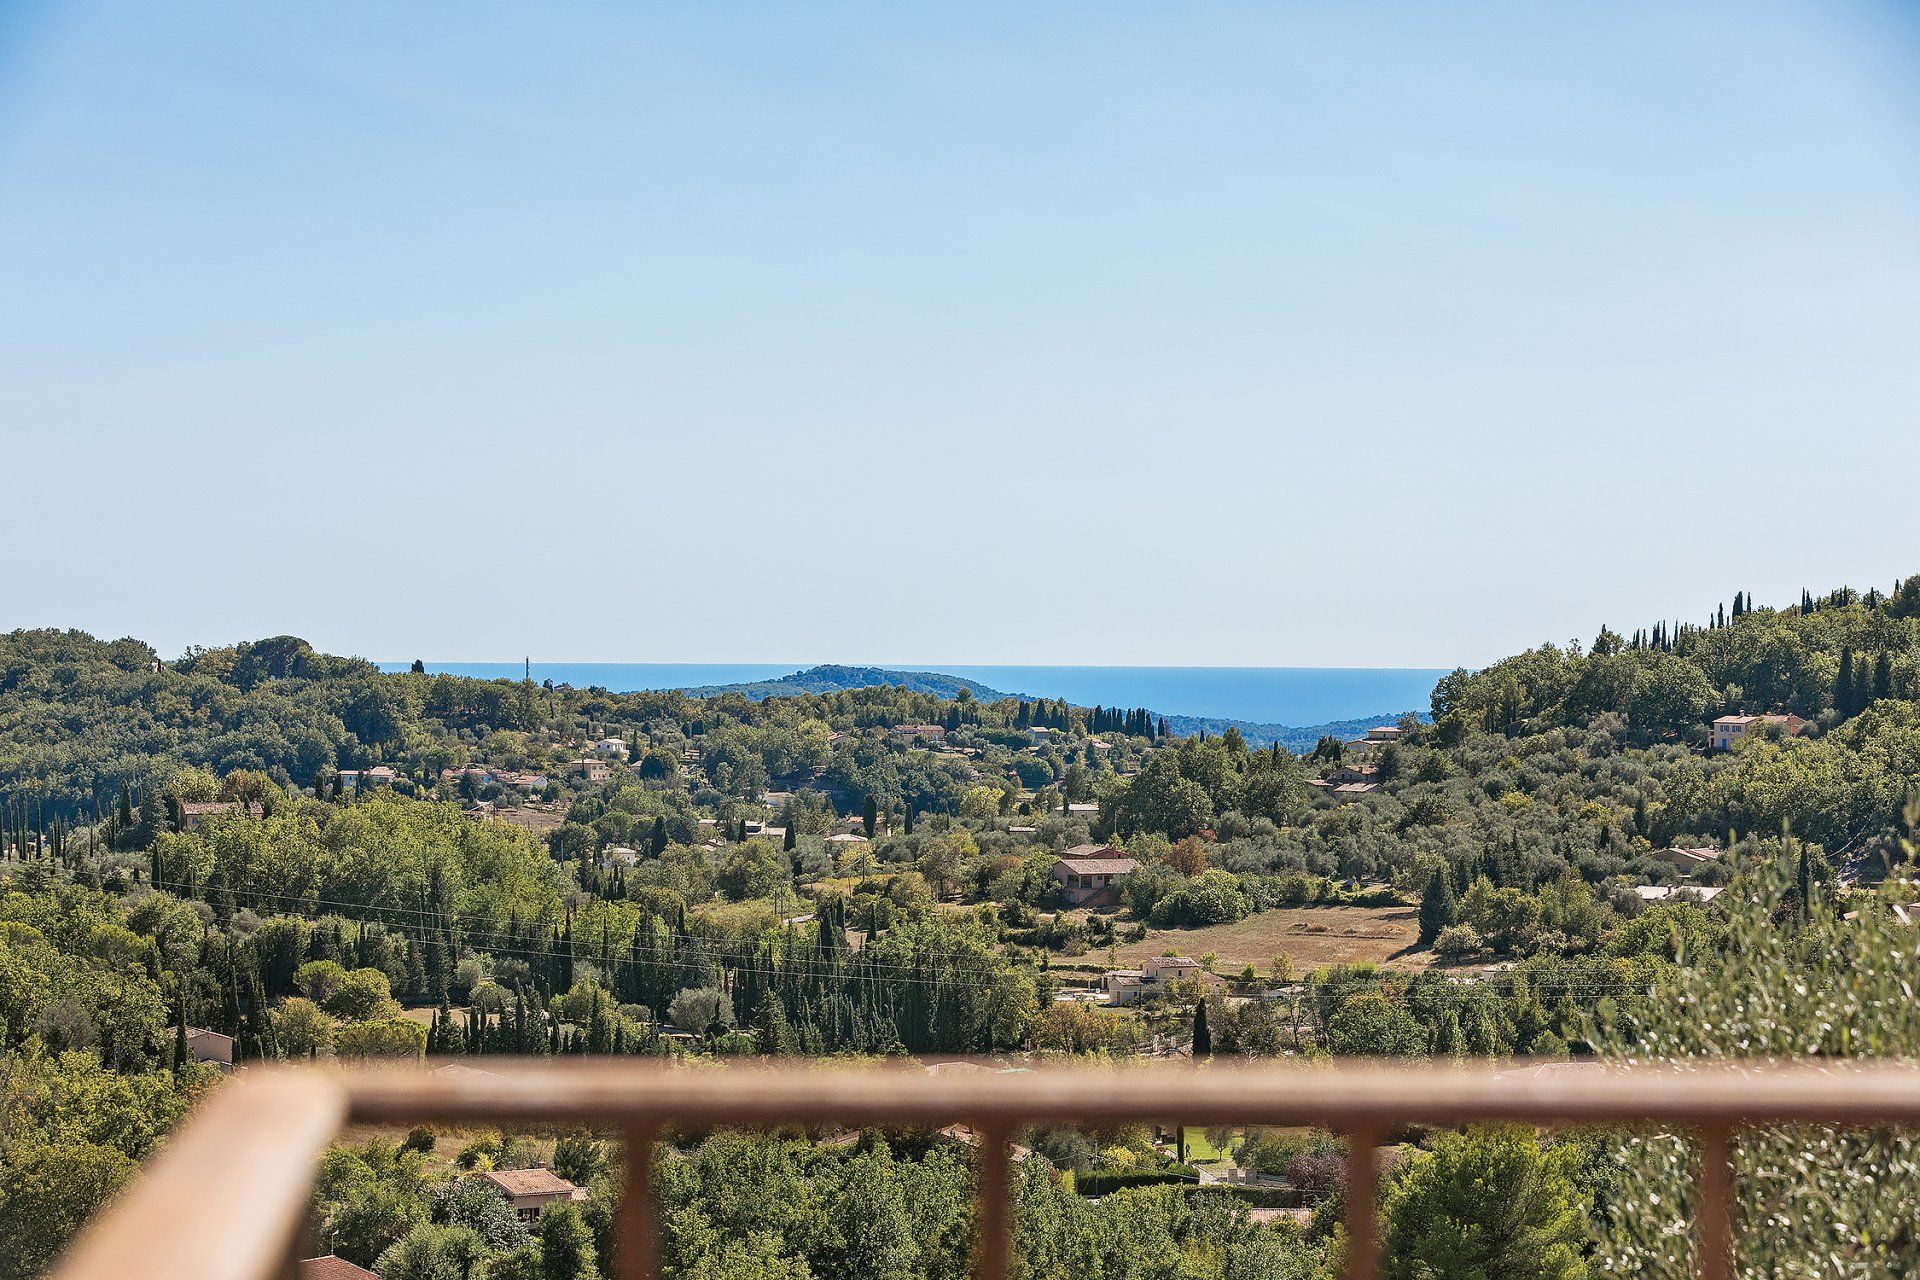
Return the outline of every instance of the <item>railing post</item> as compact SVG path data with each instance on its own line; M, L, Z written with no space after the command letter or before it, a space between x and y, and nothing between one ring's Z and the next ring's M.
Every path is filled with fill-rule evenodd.
M1733 1200L1733 1160L1731 1131L1723 1126L1701 1128L1697 1134L1699 1153L1696 1232L1701 1280L1731 1280L1734 1274L1732 1224Z
M974 1280L1009 1280L1011 1272L1011 1201L1009 1147L1010 1130L1002 1124L975 1125L978 1135L976 1159Z
M1378 1168L1376 1150L1379 1134L1375 1129L1362 1128L1345 1131L1348 1145L1345 1212L1346 1250L1343 1269L1346 1280L1377 1280L1379 1272L1379 1229L1377 1199Z
M317 1225L309 1212L303 1218L290 1237L280 1271L281 1280L299 1280L301 1262L310 1257L319 1256Z
M660 1273L660 1247L657 1206L652 1189L655 1144L659 1129L650 1125L636 1125L625 1129L624 1188L616 1222L616 1275L619 1280L656 1280Z

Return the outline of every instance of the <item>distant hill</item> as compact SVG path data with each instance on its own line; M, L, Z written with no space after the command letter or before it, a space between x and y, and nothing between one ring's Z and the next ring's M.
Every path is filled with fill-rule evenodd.
M692 697L712 697L736 692L755 702L777 696L817 695L861 688L892 686L951 699L963 688L980 701L995 701L1016 695L998 691L972 680L939 673L827 664L799 671L777 679L682 689L682 693Z
M892 686L951 699L964 687L977 700L989 702L1011 697L1033 698L1039 695L1002 692L972 680L940 673L830 664L810 668L771 680L690 688L681 691L692 697L713 697L734 692L754 701L780 696L817 695L859 688ZM1429 718L1422 712L1394 711L1372 716L1304 726L1252 722L1227 718L1182 716L1155 712L1176 736L1192 736L1202 732L1216 736L1235 727L1251 746L1265 746L1277 741L1289 750L1308 750L1329 734L1346 740L1362 735L1368 728L1394 723L1407 713Z

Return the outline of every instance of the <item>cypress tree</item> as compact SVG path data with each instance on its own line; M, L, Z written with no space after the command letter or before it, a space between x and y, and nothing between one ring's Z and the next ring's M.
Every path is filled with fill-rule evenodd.
M792 1035L782 1001L776 992L770 990L763 996L755 1018L756 1047L761 1054L768 1056L783 1056L792 1053Z
M1208 1025L1205 1001L1203 997L1196 1005L1193 1021L1192 1056L1196 1061L1212 1057L1212 1038Z
M1457 906L1452 887L1445 869L1436 869L1432 874L1424 892L1419 911L1420 943L1431 946L1443 929L1454 923L1457 918Z
M1809 920L1812 913L1814 889L1811 862L1810 847L1802 842L1799 846L1799 855L1797 873L1797 884L1800 901L1800 915L1803 922Z
M188 1055L187 1042L187 1022L185 981L184 977L176 978L175 1042L174 1040L172 1070L177 1075L184 1071Z

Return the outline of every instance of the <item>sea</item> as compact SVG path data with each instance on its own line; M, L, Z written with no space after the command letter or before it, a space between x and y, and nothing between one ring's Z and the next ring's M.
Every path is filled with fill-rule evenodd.
M892 670L931 671L973 680L999 691L1031 697L1065 698L1071 704L1147 708L1158 714L1242 720L1257 723L1302 726L1428 709L1432 690L1446 669L1276 667L1030 666L889 663L872 665ZM620 692L693 688L776 679L817 664L805 663L532 663L533 679ZM522 677L520 662L426 662L428 671L489 679ZM383 670L406 670L408 662L382 662Z

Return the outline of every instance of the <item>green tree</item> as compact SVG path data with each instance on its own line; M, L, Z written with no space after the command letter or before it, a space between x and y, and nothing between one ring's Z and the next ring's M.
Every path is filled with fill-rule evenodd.
M548 1206L541 1214L537 1228L541 1280L596 1280L598 1273L593 1235L583 1218L577 1205L569 1202L559 1202Z
M0 1164L0 1254L0 1280L27 1280L41 1274L81 1224L114 1194L135 1169L134 1161L112 1147L86 1142L41 1142L28 1137L11 1141Z
M373 1268L383 1280L465 1280L477 1274L481 1265L492 1252L479 1234L468 1227L424 1222L416 1225L380 1255Z
M1419 911L1420 941L1423 945L1432 945L1444 928L1457 922L1458 908L1450 876L1444 868L1436 868L1431 874L1424 892Z
M1422 1057L1427 1053L1427 1037L1417 1021L1402 1007L1381 994L1366 994L1348 998L1328 1020L1326 1030L1327 1049L1332 1053L1345 1056Z
M1516 1128L1439 1134L1430 1150L1414 1155L1395 1172L1384 1203L1383 1253L1388 1280L1438 1280L1441 1276L1487 1280L1584 1280L1587 1270L1583 1255L1587 1211L1568 1176L1577 1158L1572 1148L1554 1147L1543 1151L1530 1132Z
M333 1020L313 1001L300 997L291 997L268 1015L274 1041L282 1055L295 1059L319 1057L331 1047L334 1029Z

